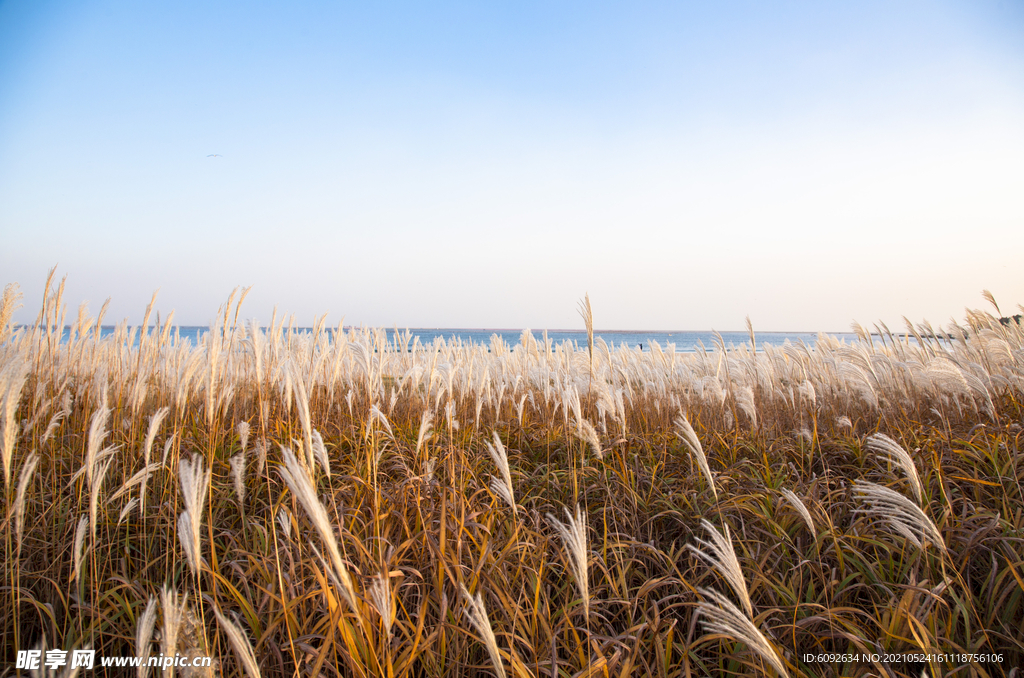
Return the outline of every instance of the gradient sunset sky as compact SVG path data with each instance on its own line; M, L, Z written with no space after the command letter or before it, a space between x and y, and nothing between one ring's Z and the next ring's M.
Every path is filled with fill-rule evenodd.
M112 296L108 321L139 320L154 290L161 289L156 307L182 324L208 324L235 285L254 286L241 314L268 323L274 304L305 326L327 311L328 322L409 327L579 328L576 301L589 291L598 329L741 329L747 314L759 330L847 330L852 322L962 319L964 306L983 307L981 289L991 289L1007 314L1024 301L1024 2L450 2L440 3L66 2L0 1L0 284L19 282L26 298L15 320L30 323L38 309L47 270L58 262L71 312L85 299L94 313Z

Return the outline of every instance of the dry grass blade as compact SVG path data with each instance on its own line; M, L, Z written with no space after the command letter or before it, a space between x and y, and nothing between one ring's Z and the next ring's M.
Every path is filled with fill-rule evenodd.
M713 590L698 588L701 595L712 600L714 604L702 601L698 605L698 613L705 617L704 627L710 631L721 634L743 643L756 652L782 676L789 676L782 659L772 644L757 627L749 616L745 615L725 596Z
M474 598L469 592L464 585L460 583L460 589L467 603L467 614L472 625L483 639L485 646L499 678L505 678L506 674L499 652L495 636L488 617L487 612L480 593Z
M354 586L340 554L334 533L326 511L317 497L309 477L290 449L282 448L284 465L278 469L290 490L303 507L313 523L327 549L335 575L341 583L341 592L354 612L358 613Z
M902 468L910 484L919 506L923 501L922 485L914 461L906 450L891 438L884 434L879 433L867 437L866 448L873 453L878 454L887 461Z
M566 508L567 523L563 524L548 513L548 518L562 539L564 548L570 562L582 600L585 618L589 620L589 610L590 606L589 591L588 560L589 552L587 536L587 525L580 508L577 504L575 516L571 515Z
M733 589L748 617L753 618L752 605L744 576L733 546L729 529L726 524L724 536L708 521L701 519L701 524L710 535L710 541L697 539L697 542L707 550L702 550L692 545L687 546L694 554L708 563L722 575Z
M857 512L867 514L883 520L895 531L909 540L916 546L923 549L928 541L945 553L947 551L945 543L936 525L922 510L919 506L903 495L887 487L867 481L858 480L853 484L854 497L868 505L868 509L857 509Z
M714 481L708 462L701 445L700 441L690 423L685 415L681 414L675 419L675 425L677 430L677 434L690 450L695 458L711 489L716 501L717 501L717 492Z
M250 678L261 678L261 673L251 644L249 640L236 625L231 622L218 608L213 608L219 625L227 636L232 648L239 659L246 672Z

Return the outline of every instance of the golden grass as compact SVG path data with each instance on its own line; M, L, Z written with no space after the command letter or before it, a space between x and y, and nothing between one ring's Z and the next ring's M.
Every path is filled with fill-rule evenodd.
M872 675L1005 675L1024 662L1024 460L1021 450L1024 338L1021 328L977 310L943 332L910 324L911 341L882 329L882 341L847 344L822 336L814 347L751 345L681 354L655 344L649 354L592 340L584 351L525 333L519 346L474 346L440 340L428 345L370 330L299 332L276 316L268 329L238 323L239 304L229 301L198 346L174 340L169 318L144 332L121 325L106 339L83 308L63 343L63 287L50 284L35 327L9 326L18 288L7 286L0 308L0 439L5 478L5 526L0 639L8 663L17 649L93 647L103 656L151 652L213 653L224 676L517 676ZM994 653L1002 661L887 665L866 653ZM806 660L806 654L859 653L859 661L828 664Z

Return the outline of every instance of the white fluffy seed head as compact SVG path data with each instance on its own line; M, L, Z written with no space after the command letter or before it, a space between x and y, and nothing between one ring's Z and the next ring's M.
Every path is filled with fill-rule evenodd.
M743 573L734 549L728 525L724 526L725 532L723 536L709 521L701 519L701 524L709 534L710 541L696 540L704 549L691 545L687 546L693 553L713 567L727 582L732 587L748 617L753 617L753 611L751 602Z
M506 678L505 670L499 652L495 636L492 629L482 597L480 593L474 598L469 592L464 585L460 583L460 589L467 603L467 615L471 623L482 638L496 672L499 678Z
M923 493L922 486L915 463L907 451L894 440L881 432L870 436L866 439L866 448L888 462L901 468L905 474L919 505L923 502Z
M506 450L496 430L493 434L494 445L486 441L486 446L490 455L501 475L501 480L492 478L491 489L503 499L513 510L514 515L517 515L517 510Z
M892 530L908 539L916 546L923 549L930 543L943 552L947 552L944 541L936 525L915 503L903 495L887 487L861 480L856 480L853 487L854 497L864 503L866 507L855 511L884 521Z
M585 618L589 618L589 610L590 606L588 566L589 554L587 535L587 525L583 518L581 509L577 504L575 517L565 508L567 520L565 525L548 513L548 519L560 536L579 590L584 608Z
M717 492L712 474L706 457L699 439L687 418L684 414L680 414L675 420L676 432L694 456L712 491L713 495L717 502Z
M727 597L713 590L699 588L699 592L702 596L711 600L714 604L704 601L698 602L698 613L705 618L704 626L707 630L724 635L742 643L759 654L766 661L783 677L788 677L784 662L772 644L748 616L743 614Z
M594 454L599 460L603 459L603 453L599 437L593 425L585 419L581 418L578 422L578 429L576 433L578 437L590 445Z

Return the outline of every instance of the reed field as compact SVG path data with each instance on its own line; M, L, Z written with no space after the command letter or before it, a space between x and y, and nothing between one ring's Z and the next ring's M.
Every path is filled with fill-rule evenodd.
M959 326L909 326L848 344L822 335L814 346L745 344L684 353L653 345L649 353L596 341L579 347L526 333L514 348L495 337L488 346L438 340L428 344L370 329L296 331L277 317L267 328L242 320L244 293L232 295L198 345L174 338L173 320L147 307L141 333L123 323L106 338L83 306L73 320L63 301L63 284L49 281L37 322L16 328L9 320L21 297L15 284L6 287L0 309L0 439L3 469L3 580L0 584L0 676L14 676L17 650L90 648L100 655L214 657L206 673L178 667L178 676L725 676L1013 676L1024 663L1024 456L1021 450L1024 387L1024 327L996 312L970 311ZM172 669L121 669L108 675L169 675ZM593 333L589 301L583 302L581 322Z

